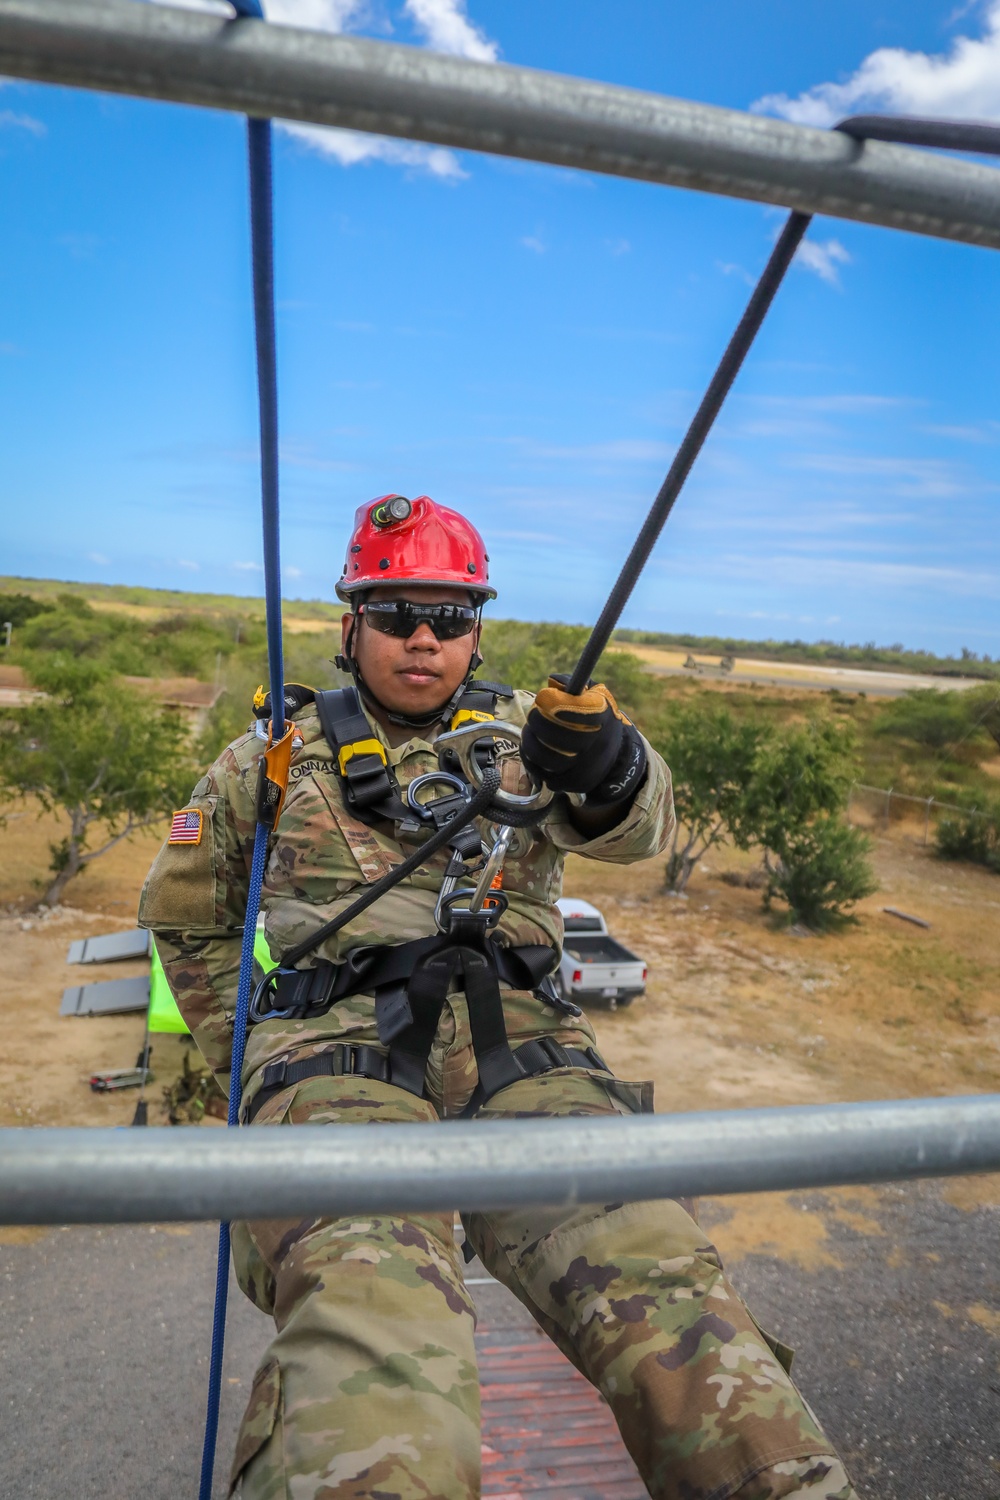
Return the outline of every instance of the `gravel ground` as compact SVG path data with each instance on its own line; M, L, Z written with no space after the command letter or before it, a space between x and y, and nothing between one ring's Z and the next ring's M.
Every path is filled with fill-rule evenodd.
M1000 1500L1000 1207L968 1211L948 1205L932 1183L883 1188L877 1217L885 1236L866 1236L832 1218L827 1221L827 1246L843 1264L811 1274L768 1256L749 1255L733 1270L733 1280L762 1323L797 1348L794 1376L844 1458L864 1500ZM802 1194L791 1200L814 1212L822 1211L822 1196ZM718 1205L708 1205L702 1221L709 1223Z
M967 1211L949 1206L932 1184L884 1189L877 1216L883 1235L866 1234L831 1219L827 1244L841 1266L806 1272L769 1256L749 1254L732 1275L763 1323L797 1346L796 1377L849 1463L863 1500L1000 1500L1000 1275L996 1253L1000 1208ZM215 1262L215 1230L203 1225L171 1228L142 1226L59 1229L22 1244L0 1244L0 1497L5 1500L48 1500L67 1494L83 1500L176 1500L196 1494ZM270 1324L232 1288L216 1494L225 1494L224 1473L256 1362L268 1339ZM494 1325L515 1326L525 1315L503 1289L488 1283L473 1286L484 1316ZM709 1225L726 1217L725 1204L707 1204L702 1218ZM823 1212L822 1195L792 1200L811 1212ZM484 1276L474 1263L469 1279Z

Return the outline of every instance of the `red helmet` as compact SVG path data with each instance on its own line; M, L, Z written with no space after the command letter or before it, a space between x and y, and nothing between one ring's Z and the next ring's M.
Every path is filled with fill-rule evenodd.
M337 595L348 602L353 594L381 586L405 584L435 584L465 588L481 601L497 597L488 580L488 559L482 537L466 518L423 495L411 501L402 496L390 494L358 507L342 576L336 586Z

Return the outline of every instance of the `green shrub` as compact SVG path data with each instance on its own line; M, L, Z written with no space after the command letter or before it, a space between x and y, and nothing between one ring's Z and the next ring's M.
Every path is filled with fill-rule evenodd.
M863 833L843 822L838 816L824 815L790 833L781 840L781 853L775 856L769 850L765 857L768 879L763 902L769 908L777 898L788 904L790 921L801 923L817 931L827 930L850 919L846 909L878 888L868 858L872 843Z
M981 865L1000 874L1000 804L987 808L978 810L970 809L941 820L935 831L936 852L942 859L963 860Z
M0 592L0 627L9 622L13 630L17 630L29 620L53 607L23 593L8 593Z
M988 686L985 690L940 692L934 689L924 689L908 692L882 708L873 727L876 735L900 738L941 753L956 750L961 746L978 761L992 748L990 736L983 724L997 700L997 689Z

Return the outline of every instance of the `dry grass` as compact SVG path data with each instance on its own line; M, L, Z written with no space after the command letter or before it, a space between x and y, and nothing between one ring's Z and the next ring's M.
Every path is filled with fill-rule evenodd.
M804 936L779 926L762 911L759 892L723 880L752 862L725 849L694 875L687 901L662 893L662 861L621 869L570 859L566 888L602 907L614 933L649 962L649 994L626 1010L593 1015L601 1048L621 1077L654 1079L659 1110L685 1110L1000 1091L1000 1028L996 976L1000 969L1000 879L972 867L939 862L918 847L878 838L873 856L882 889L859 907L858 925L824 938ZM156 840L146 836L119 847L70 888L71 907L42 922L28 913L33 883L45 877L47 841L59 825L22 811L0 834L0 902L8 905L0 924L8 978L0 999L5 1044L0 1062L0 1124L127 1124L136 1094L96 1095L85 1082L91 1070L132 1065L143 1040L143 1017L60 1019L59 1000L65 984L141 972L141 965L67 970L64 957L71 938L130 925ZM839 1221L874 1239L880 1235L878 1189L845 1189L823 1195L821 1209L804 1213L794 1194L755 1195L709 1206L713 1236L730 1262L757 1250L817 1269L834 1262L827 1231ZM1000 1199L1000 1177L954 1179L942 1188L949 1200L965 1209ZM162 1037L155 1042L151 1121L163 1123L155 1108L161 1087L179 1071L182 1043ZM881 913L891 904L930 920L930 931L912 928Z

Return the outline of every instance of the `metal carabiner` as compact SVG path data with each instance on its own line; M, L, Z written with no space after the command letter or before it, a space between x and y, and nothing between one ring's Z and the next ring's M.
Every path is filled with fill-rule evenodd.
M517 830L511 826L505 824L501 829L492 849L487 857L472 895L468 909L470 913L476 913L482 908L486 897L497 875L501 872L506 855Z
M469 723L439 736L434 744L439 754L450 752L456 757L463 773L477 791L482 785L483 771L474 753L477 746L483 741L505 741L516 749L521 742L521 727L508 721L492 720L484 723ZM540 810L551 803L554 793L542 783L529 794L512 793L500 788L494 793L494 802L498 805L522 812Z
M412 779L406 789L405 798L407 806L421 818L425 820L432 820L431 802L442 800L435 798L425 803L420 801L416 793L428 785L446 785L453 795L461 796L467 800L469 796L469 785L458 776L448 771L440 770L419 775Z

